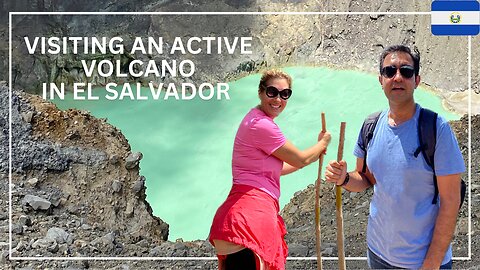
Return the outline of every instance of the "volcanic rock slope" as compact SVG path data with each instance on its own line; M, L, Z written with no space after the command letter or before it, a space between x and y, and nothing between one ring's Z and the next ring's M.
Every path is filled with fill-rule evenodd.
M11 178L12 232L12 256L17 257L134 257L204 256L211 253L211 246L203 241L184 243L167 242L169 226L159 218L153 216L151 207L145 199L145 178L139 174L140 153L132 152L126 139L116 128L106 123L104 119L96 119L87 112L75 110L60 111L55 106L37 96L15 91L12 96L12 174ZM0 244L2 264L18 267L87 267L91 265L96 268L113 267L119 263L101 262L57 262L53 261L35 262L8 261L9 223L8 209L9 205L8 172L9 107L8 88L2 85L0 89L2 143L1 148L1 205L4 210L0 216L1 240ZM182 266L195 265L187 262ZM155 268L156 263L149 266Z

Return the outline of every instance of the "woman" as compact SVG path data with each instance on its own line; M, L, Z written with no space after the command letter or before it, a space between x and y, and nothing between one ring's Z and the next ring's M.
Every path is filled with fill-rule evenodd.
M284 269L288 250L284 238L286 232L283 219L279 216L280 176L293 172L317 160L326 149L330 141L330 136L328 132L319 134L317 143L302 152L286 139L273 120L285 109L288 99L292 93L291 87L292 83L291 77L282 71L270 70L264 73L260 81L258 92L260 104L251 110L242 121L235 138L232 161L233 186L226 200L219 208L214 218L210 233L209 240L215 247L219 261L219 269L224 270Z

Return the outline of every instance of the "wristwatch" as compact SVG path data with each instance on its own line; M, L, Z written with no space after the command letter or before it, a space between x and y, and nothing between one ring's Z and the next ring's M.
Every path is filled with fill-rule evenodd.
M347 171L345 178L345 179L341 185L342 186L344 186L349 182L350 178L349 174Z

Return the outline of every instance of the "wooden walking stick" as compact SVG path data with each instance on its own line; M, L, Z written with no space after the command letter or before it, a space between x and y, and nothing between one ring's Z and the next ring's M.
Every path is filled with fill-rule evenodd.
M344 246L344 238L343 223L342 200L342 187L337 185L335 186L336 200L336 210L337 232L337 241L338 257L338 261L339 269L344 270L346 269L345 257ZM346 122L341 122L340 133L340 137L338 149L337 162L341 161L343 157L344 142Z
M322 269L321 252L321 235L320 212L320 196L321 178L321 174L324 155L322 152L319 157L319 161L318 174L315 187L316 188L315 207L315 222L316 242L317 264L317 269L320 270ZM326 132L326 128L325 113L321 112L322 126L322 132Z

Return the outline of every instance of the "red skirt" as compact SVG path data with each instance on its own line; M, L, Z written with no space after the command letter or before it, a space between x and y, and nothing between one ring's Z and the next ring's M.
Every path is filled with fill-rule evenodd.
M285 225L283 220L279 214L279 206L278 201L266 193L253 187L245 185L233 185L232 189L229 194L225 202L220 206L215 215L210 232L209 241L213 244L214 239L227 241L250 249L261 257L271 269L284 270L285 266L288 250L284 237L286 233Z

